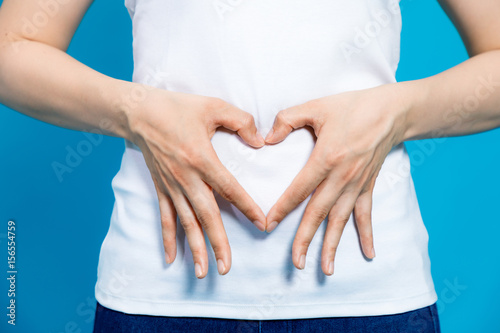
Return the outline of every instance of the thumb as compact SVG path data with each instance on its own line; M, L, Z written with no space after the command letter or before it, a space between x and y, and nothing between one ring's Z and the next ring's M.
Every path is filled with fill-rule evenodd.
M251 146L259 148L263 146L265 143L264 139L257 129L255 123L254 118L251 114L240 109L228 103L225 107L216 111L214 121L217 126L221 126L237 133L245 142Z
M306 103L301 105L282 110L276 115L273 126L265 138L266 143L273 144L283 141L293 130L306 126L310 126L314 128L316 123L316 118L308 104Z

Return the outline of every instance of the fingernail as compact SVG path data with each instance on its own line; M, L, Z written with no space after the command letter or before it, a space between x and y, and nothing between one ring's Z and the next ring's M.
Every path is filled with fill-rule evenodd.
M260 221L257 220L253 222L256 227L261 231L264 232L266 229L264 223Z
M304 254L300 256L299 263L299 267L300 269L304 269L305 267L305 263L306 257Z
M268 141L273 137L274 133L274 128L271 128L271 129L266 136L265 141Z
M372 259L373 258L375 257L375 251L373 247L371 250Z
M275 229L277 227L278 223L277 221L274 221L270 223L266 231L269 233Z
M203 274L201 266L199 263L195 263L195 274L197 278L200 278L202 275Z
M328 274L331 275L333 274L334 268L334 263L332 260L329 264L328 269Z
M217 262L217 268L220 275L224 275L223 274L225 270L225 266L223 261L221 260L223 259L218 259Z

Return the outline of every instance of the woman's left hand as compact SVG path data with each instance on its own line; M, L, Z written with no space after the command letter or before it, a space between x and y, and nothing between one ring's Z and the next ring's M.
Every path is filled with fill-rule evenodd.
M311 199L308 203L293 243L292 254L294 265L301 270L305 267L305 256L309 245L320 224L328 215L328 223L324 238L322 252L322 271L328 275L333 274L333 262L342 232L353 210L363 252L367 258L375 257L371 221L372 195L376 178L387 155L393 147L401 142L405 129L405 116L409 106L399 83L395 83L364 90L349 92L317 99L281 111L277 114L273 127L266 138L266 143L271 144L283 141L293 129L309 126L313 128L317 139L316 144L306 164L269 212L267 216L267 231L271 232L283 218L314 191Z

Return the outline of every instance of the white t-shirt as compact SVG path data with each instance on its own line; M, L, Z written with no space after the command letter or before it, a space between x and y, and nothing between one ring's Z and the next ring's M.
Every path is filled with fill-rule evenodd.
M291 246L308 199L285 218L271 234L262 233L233 206L217 195L223 221L232 250L232 268L226 276L218 275L212 249L209 245L209 272L205 279L195 278L192 255L182 227L178 226L177 258L172 265L165 264L157 197L151 177L140 150L127 140L120 170L111 182L116 198L109 231L102 245L99 261L96 297L103 306L127 313L153 315L211 317L245 319L282 319L393 314L428 306L437 300L431 276L428 252L428 234L422 221L411 176L408 156L403 144L396 146L388 155L378 177L373 196L373 228L377 257L370 262L363 257L352 217L345 228L336 256L334 276L326 276L321 272L320 257L326 221L321 225L308 249L306 268L300 272L291 262ZM133 21L134 81L169 90L218 97L252 114L261 133L265 136L279 110L317 98L351 90L357 90L394 82L399 58L401 19L398 0L124 0ZM309 130L301 129L291 133L283 143L258 149L249 148L235 133L217 132L211 141L220 159L266 214L305 164L314 146L314 138Z

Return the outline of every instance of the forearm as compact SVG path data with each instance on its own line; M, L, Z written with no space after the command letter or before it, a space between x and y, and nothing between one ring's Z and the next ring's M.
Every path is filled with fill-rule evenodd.
M464 62L446 71L434 76L419 80L399 83L402 92L401 97L410 102L405 114L405 127L402 141L437 137L465 135L480 132L500 127L500 49L483 53L471 58Z
M130 131L128 124L128 113L132 110L126 100L131 96L133 89L137 89L137 84L115 79L102 74L82 64L61 50L43 43L32 41L20 40L0 44L0 102L22 113L45 122L71 129L86 131L100 129L104 134L128 138Z

